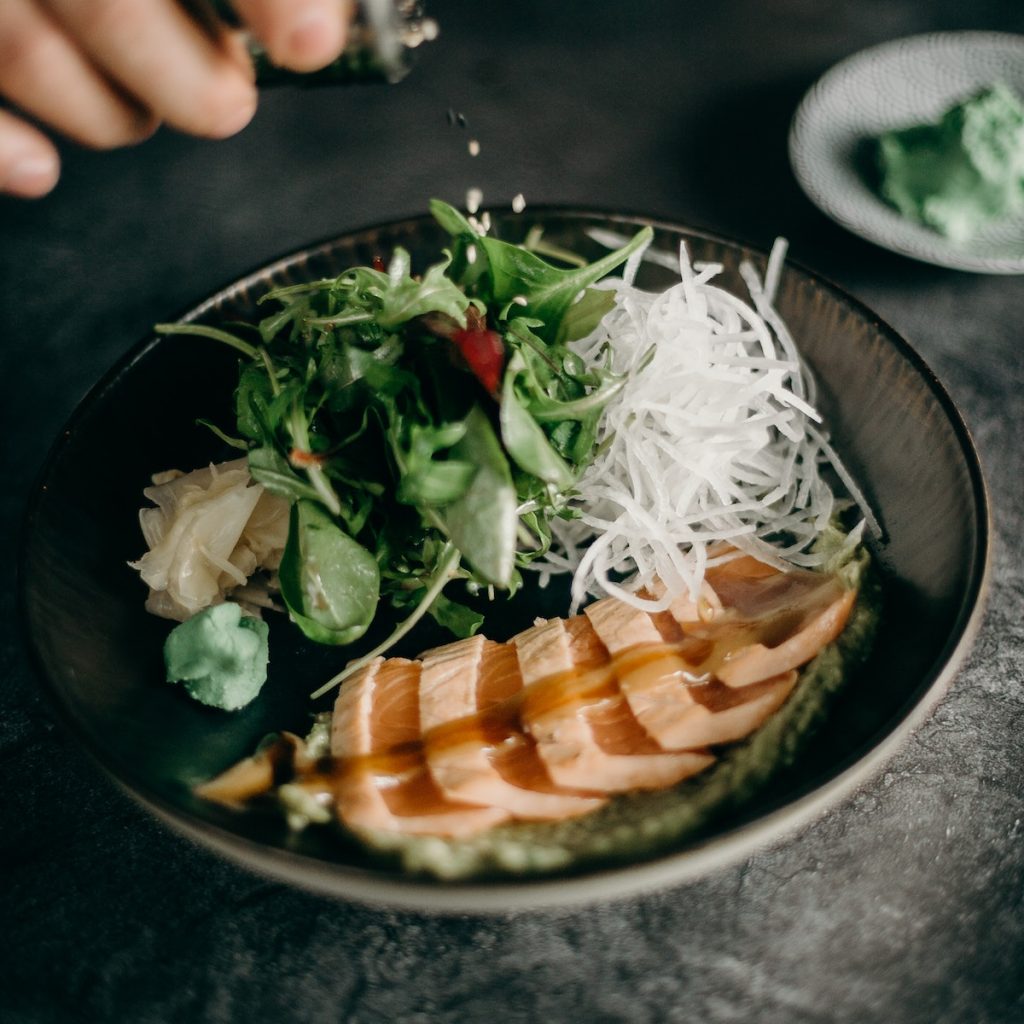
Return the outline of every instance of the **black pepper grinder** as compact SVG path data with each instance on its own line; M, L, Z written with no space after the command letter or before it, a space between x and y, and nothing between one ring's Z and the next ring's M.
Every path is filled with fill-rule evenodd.
M272 63L256 39L250 38L248 42L258 86L291 85L307 86L339 85L378 82L395 83L405 77L412 65L413 52L421 45L434 39L438 32L437 22L425 15L421 0L359 0L344 51L333 63L316 72L300 73L280 68ZM238 19L228 0L212 0L211 5L217 17L229 25L238 26ZM205 14L194 0L187 0L186 6L202 19Z

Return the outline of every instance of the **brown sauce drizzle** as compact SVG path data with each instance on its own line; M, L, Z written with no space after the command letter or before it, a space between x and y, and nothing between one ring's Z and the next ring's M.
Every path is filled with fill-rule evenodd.
M428 751L451 749L471 743L490 750L515 742L531 742L528 723L571 706L590 706L622 698L619 681L625 676L665 660L665 676L682 676L695 701L714 712L736 706L762 693L771 679L735 690L716 679L713 673L731 655L752 644L776 647L842 595L841 585L834 579L799 571L771 581L771 593L762 615L742 619L735 608L726 607L707 622L678 624L667 612L652 615L663 641L638 645L612 656L605 650L602 664L596 660L533 682L512 697L429 730L422 738L364 755L309 757L301 738L284 732L273 744L196 789L198 796L236 806L286 783L297 784L311 793L335 793L342 780L360 772L370 774L389 787L409 782L426 769ZM793 584L787 596L778 584L787 579ZM741 603L750 608L750 598L745 594Z

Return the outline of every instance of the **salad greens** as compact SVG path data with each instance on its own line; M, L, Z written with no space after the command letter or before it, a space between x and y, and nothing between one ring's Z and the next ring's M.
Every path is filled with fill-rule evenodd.
M252 478L293 503L288 540L280 571L281 593L293 621L316 642L345 645L363 636L382 601L406 618L368 658L383 652L426 613L459 637L475 633L483 619L465 598L489 587L513 593L521 584L520 569L548 549L551 518L566 515L575 480L593 455L598 417L623 382L607 367L587 370L566 344L593 331L613 301L609 292L589 287L649 242L651 231L645 228L623 248L590 265L559 267L523 247L482 235L457 210L435 199L430 210L453 240L444 257L415 276L409 254L399 247L369 267L353 267L336 278L275 288L260 299L271 308L264 320L233 332L201 325L159 325L158 332L199 334L230 345L240 354L234 431L216 429L224 441L247 450Z

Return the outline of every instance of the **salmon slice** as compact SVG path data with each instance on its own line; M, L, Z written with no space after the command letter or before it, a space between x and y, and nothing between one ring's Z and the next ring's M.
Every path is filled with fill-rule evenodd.
M659 614L652 615L618 601L601 601L585 610L590 623L615 660L620 688L638 722L662 749L670 751L703 748L745 738L785 701L796 682L796 672L788 673L739 694L701 672L700 665L708 651L707 641L687 636L681 628Z
M708 622L722 610L722 602L706 578L702 581L699 593L696 599L692 598L688 591L684 590L673 599L667 610L668 614L681 625ZM660 583L652 589L652 597L661 598L665 592L664 586Z
M523 687L514 648L479 636L441 647L424 655L420 684L420 711L428 768L441 791L449 798L501 808L517 818L543 820L576 816L595 810L604 802L604 797L568 792L553 784L538 754L534 740L520 727L519 715Z
M761 643L751 644L729 653L717 668L716 675L725 684L732 687L743 687L799 667L809 661L837 637L845 625L856 599L856 591L850 590L844 592L824 609L803 622L797 632L772 648Z
M525 690L521 717L537 745L537 751L553 781L559 785L610 793L636 789L653 789L667 787L707 767L715 760L710 754L694 752L666 753L641 728L615 682L608 653L583 615L569 620L553 619L512 638Z
M835 590L838 595L840 588L834 577L796 568L783 571L759 561L751 556L743 556L709 568L705 581L714 591L721 605L734 616L746 621L764 620L792 608L820 600L823 588Z
M666 740L674 744L674 749L687 749L719 745L745 739L785 702L797 682L798 672L792 671L779 676L741 689L732 689L714 680L699 691L709 714L705 717L692 716L681 720L670 730L666 730Z
M421 743L419 700L420 662L399 658L377 659L347 681L336 701L332 723L331 750L345 764L338 781L337 806L340 818L351 828L458 837L469 836L508 819L507 811L450 800L437 786L429 772Z
M695 699L688 683L700 679L699 665L685 660L680 651L686 648L685 640L679 647L666 645L662 635L650 614L617 600L602 600L586 609L585 614L598 637L614 660L620 689L638 723L666 751L694 745L689 739L681 741L680 736L690 737L713 713ZM695 646L703 654L706 645L698 641ZM695 746L706 745L698 741Z

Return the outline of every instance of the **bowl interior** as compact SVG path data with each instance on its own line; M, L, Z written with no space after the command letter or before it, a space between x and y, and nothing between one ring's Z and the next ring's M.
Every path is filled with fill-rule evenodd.
M306 731L312 709L306 695L339 666L339 651L310 645L285 620L271 623L271 678L258 700L241 712L227 714L204 708L162 682L162 643L170 625L143 611L144 587L126 563L145 550L136 515L151 473L173 467L187 470L227 455L218 440L195 421L202 417L229 427L235 360L228 348L199 339L180 337L145 341L116 366L84 401L53 448L29 512L21 568L21 589L30 641L52 701L71 728L119 781L173 823L256 865L332 891L364 899L385 898L414 906L438 905L439 882L400 878L331 834L310 830L296 837L271 818L229 812L195 798L190 788L251 751L262 735L283 728ZM669 876L688 874L696 853L714 843L723 857L746 848L757 824L785 825L788 807L809 794L824 792L852 766L865 761L942 681L944 668L964 640L982 585L987 555L987 510L978 462L959 416L938 383L905 342L852 299L813 275L788 264L777 302L820 384L820 403L837 449L878 513L886 535L873 551L887 578L886 609L876 650L798 763L749 805L664 858ZM435 258L447 237L426 218L363 231L289 257L223 290L187 315L216 323L257 316L255 301L267 285L329 275L403 245L420 269ZM537 223L551 240L591 256L603 252L585 233L594 226L629 233L646 221L558 210L494 218L501 237L520 238ZM726 285L745 295L736 267L746 257L763 265L763 255L735 244L667 225L657 225L655 246L673 252L685 236L694 258L724 263ZM537 614L565 614L564 593L530 590L491 620L487 633L500 640L529 625ZM467 889L489 894L491 906L513 901L514 881ZM402 653L410 655L445 638L427 627L408 639ZM550 899L572 898L571 878L537 883ZM618 868L604 878L609 890L630 888L630 868ZM646 263L642 271L651 287L669 281L669 273Z

